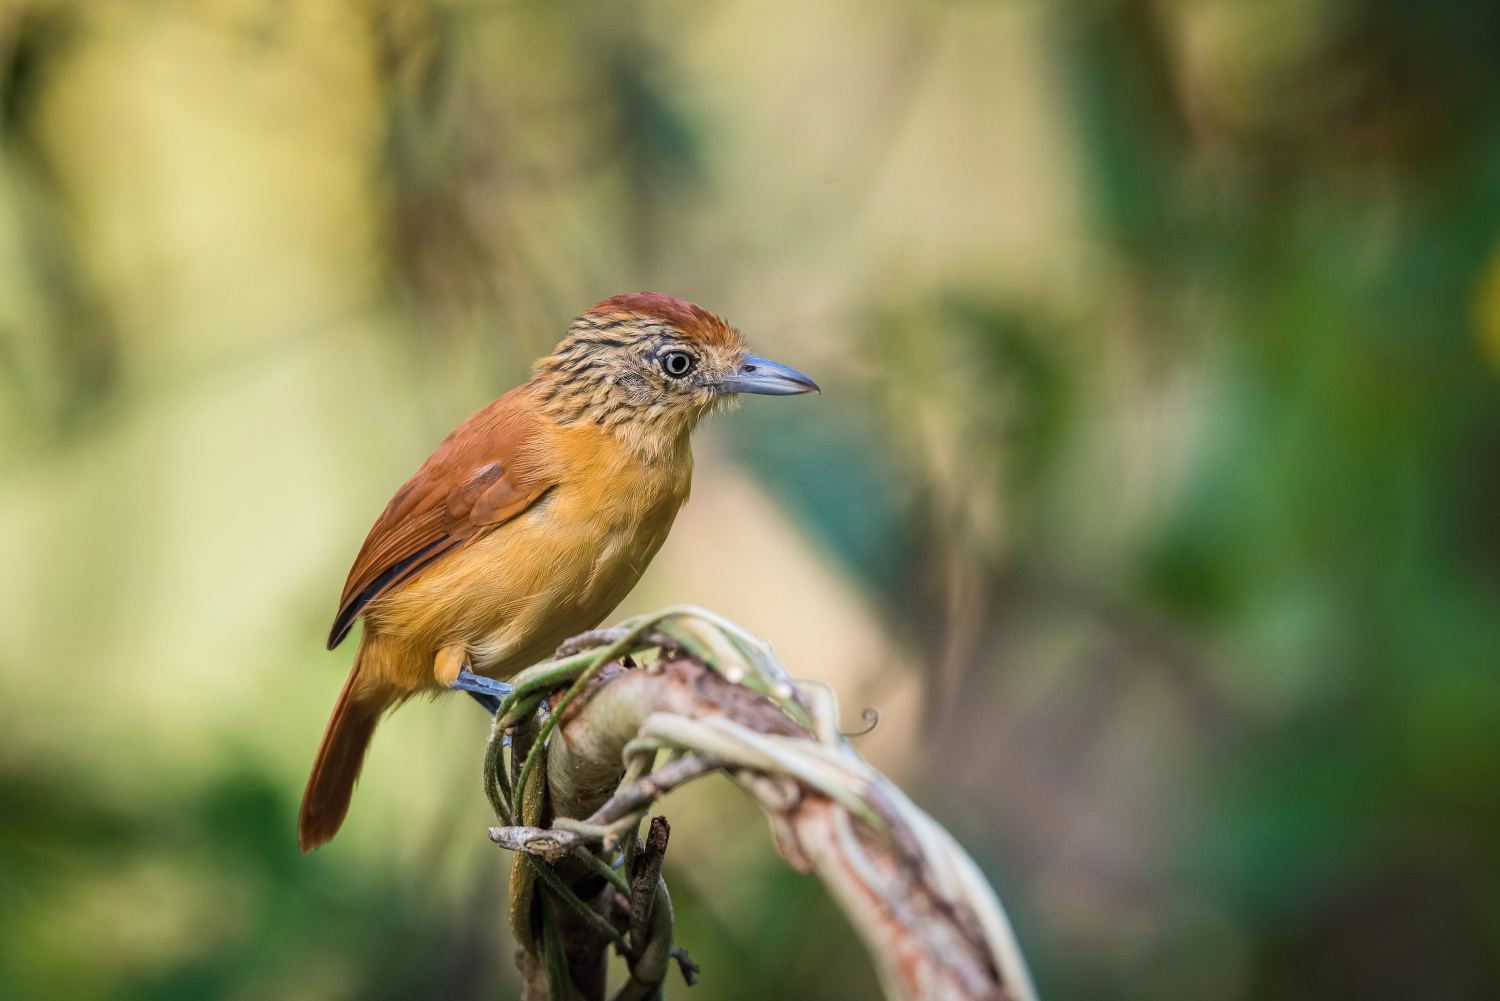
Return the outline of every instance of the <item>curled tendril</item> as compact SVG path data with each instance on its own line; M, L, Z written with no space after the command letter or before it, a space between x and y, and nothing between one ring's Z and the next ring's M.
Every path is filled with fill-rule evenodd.
M841 731L841 736L848 738L862 737L869 734L878 726L881 717L879 711L873 707L866 707L861 713L861 719L867 724L865 728L859 731L847 732Z

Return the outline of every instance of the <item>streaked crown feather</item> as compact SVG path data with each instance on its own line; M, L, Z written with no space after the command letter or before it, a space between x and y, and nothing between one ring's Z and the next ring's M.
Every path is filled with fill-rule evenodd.
M725 320L698 305L662 292L641 292L613 296L596 304L576 319L554 352L536 364L532 384L544 409L561 423L592 422L645 443L645 437L673 438L688 431L711 410L729 400L717 391L718 384L737 369L745 347L739 335ZM696 364L689 375L671 379L661 370L661 358L678 348L688 351Z

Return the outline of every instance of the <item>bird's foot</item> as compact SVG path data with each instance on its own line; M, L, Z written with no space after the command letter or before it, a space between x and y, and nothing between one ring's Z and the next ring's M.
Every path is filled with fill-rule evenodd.
M513 692L514 686L472 673L466 667L459 671L456 679L450 684L452 689L466 691L492 714L497 712L503 700Z

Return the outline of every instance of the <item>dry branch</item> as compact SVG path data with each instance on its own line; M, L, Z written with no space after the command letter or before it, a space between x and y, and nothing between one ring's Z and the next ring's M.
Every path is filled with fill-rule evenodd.
M972 861L943 829L858 756L837 729L837 704L824 686L794 682L764 644L719 617L697 609L672 609L572 640L559 653L580 660L569 678L559 680L556 662L540 665L516 679L520 699L530 675L555 688L548 702L561 710L541 731L547 746L536 751L517 823L491 829L491 840L518 853L512 912L531 998L602 998L601 959L612 942L626 957L632 976L616 997L620 1001L654 996L675 954L687 975L691 964L672 945L670 898L659 871L669 832L664 818L654 817L647 840L639 841L638 823L657 796L684 782L722 768L764 808L779 852L799 871L821 877L872 953L888 997L901 1001L1034 1001L1034 993L1012 933L992 891ZM662 659L629 669L616 660L648 646L660 650ZM597 645L608 664L578 655ZM610 869L607 858L619 849L623 874ZM511 759L512 782L529 771ZM516 736L539 732L532 717ZM667 762L652 770L661 751Z

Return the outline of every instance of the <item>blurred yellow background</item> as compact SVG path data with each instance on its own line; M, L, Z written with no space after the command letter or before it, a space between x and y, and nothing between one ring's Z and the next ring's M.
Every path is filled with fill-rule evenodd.
M748 0L579 2L399 0L8 0L0 25L0 997L64 999L491 998L516 991L502 902L508 857L487 842L478 760L488 721L466 698L411 706L381 729L343 834L312 857L295 852L294 805L354 648L322 649L344 572L385 500L455 423L517 382L592 302L625 290L668 290L728 317L757 350L817 377L821 398L748 402L698 436L695 492L664 551L617 617L681 600L710 606L770 639L793 673L833 683L852 731L869 704L883 723L855 744L964 840L999 888L1048 999L1494 998L1500 989L1500 69L1500 8L1481 0ZM677 937L705 967L692 998L866 998L877 989L866 959L821 890L777 861L754 808L712 781L669 798Z

